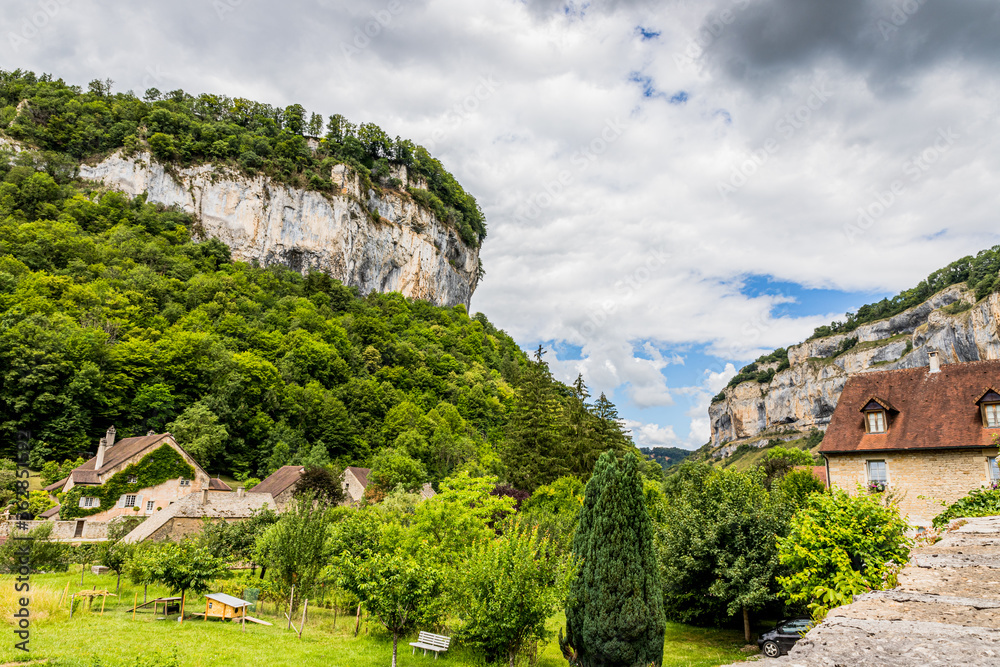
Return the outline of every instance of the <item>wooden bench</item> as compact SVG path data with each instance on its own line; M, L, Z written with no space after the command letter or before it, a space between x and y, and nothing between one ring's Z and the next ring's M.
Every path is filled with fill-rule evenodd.
M435 661L439 652L446 651L449 647L450 641L449 637L421 631L418 636L418 641L409 644L413 649L412 655L415 654L416 648L421 648L425 656L428 650L435 652Z

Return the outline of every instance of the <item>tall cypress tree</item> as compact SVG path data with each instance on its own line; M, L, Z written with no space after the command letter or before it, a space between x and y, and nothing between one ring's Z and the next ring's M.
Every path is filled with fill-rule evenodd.
M643 667L662 663L665 621L661 587L654 547L653 526L645 506L636 458L627 454L620 460L612 451L602 454L587 485L585 498L573 544L574 552L583 562L572 590L566 612L567 620L566 636L559 638L563 651L572 664L582 667Z

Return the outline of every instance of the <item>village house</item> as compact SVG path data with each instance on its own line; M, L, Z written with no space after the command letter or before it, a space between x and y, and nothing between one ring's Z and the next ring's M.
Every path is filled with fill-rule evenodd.
M848 378L819 451L826 459L828 484L853 493L861 486L867 492L900 494L900 509L912 526L925 527L947 506L973 490L1000 482L997 459L1000 436L1000 361L983 361L941 365L938 352L930 352L930 367L863 373Z
M207 489L187 495L145 520L122 539L124 543L134 543L146 541L178 540L190 534L199 532L203 529L206 520L214 522L223 521L230 523L250 518L254 513L269 508L275 511L275 503L270 494L247 494L242 487L234 493L220 494L212 493Z
M304 466L284 466L273 473L248 492L258 494L270 494L280 511L284 511L295 492L297 482L305 470ZM358 504L363 500L365 492L370 483L369 478L372 469L351 466L344 469L343 486L345 497L344 504ZM424 484L420 492L421 498L426 499L434 496L435 492L430 484Z
M75 469L65 478L44 488L53 498L62 493L64 503L69 497L82 512L68 512L62 504L45 512L38 518L56 520L60 524L69 523L58 519L74 519L71 537L99 539L106 530L107 522L122 516L150 516L188 495L196 492L231 493L231 488L220 480L211 478L191 456L178 444L170 433L156 434L151 432L146 435L117 441L113 425L99 443L96 456ZM138 474L128 474L127 470L137 471L149 455L163 456L162 447L168 447L176 456L167 451L173 459L193 473L164 479L145 486ZM113 479L125 490L113 498L108 498L104 485ZM66 526L57 526L59 536L66 532ZM83 515L69 518L68 514ZM125 474L124 478L115 475Z

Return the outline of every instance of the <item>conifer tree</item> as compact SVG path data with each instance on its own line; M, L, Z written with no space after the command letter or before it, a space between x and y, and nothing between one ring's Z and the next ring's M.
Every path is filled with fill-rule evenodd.
M654 545L653 527L644 502L637 458L626 454L620 461L613 451L602 454L588 483L573 546L574 554L583 562L573 586L567 611L567 633L559 638L563 652L573 665L581 667L643 667L662 663L665 622L662 594Z
M508 426L508 436L503 453L503 459L508 471L508 480L518 489L532 491L539 486L553 481L569 471L562 448L562 407L549 369L543 358L544 350L539 346L533 361L522 375L517 398Z

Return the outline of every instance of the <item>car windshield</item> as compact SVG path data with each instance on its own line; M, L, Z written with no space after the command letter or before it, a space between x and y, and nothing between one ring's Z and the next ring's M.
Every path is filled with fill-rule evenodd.
M806 620L794 620L787 622L781 626L781 632L788 634L796 634L806 632L810 627L812 621Z

